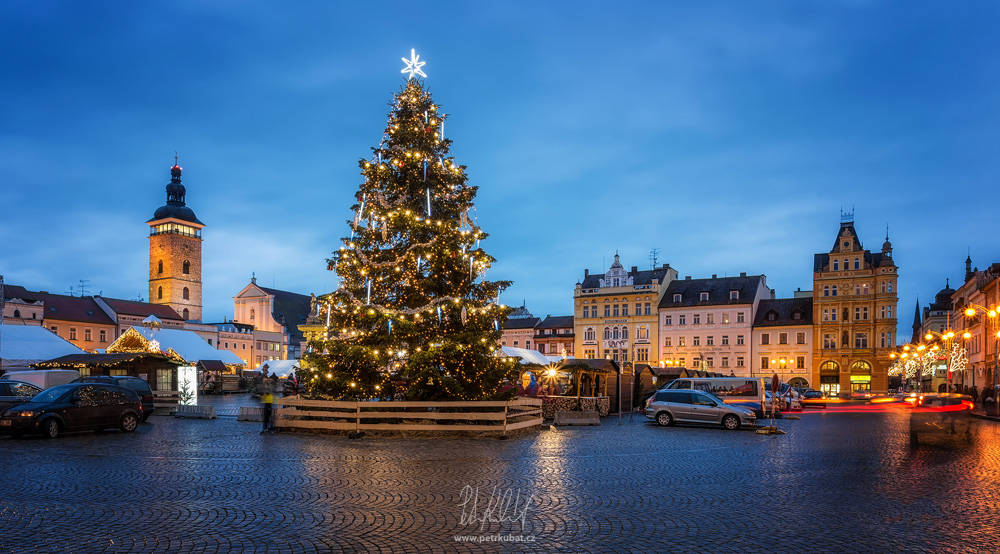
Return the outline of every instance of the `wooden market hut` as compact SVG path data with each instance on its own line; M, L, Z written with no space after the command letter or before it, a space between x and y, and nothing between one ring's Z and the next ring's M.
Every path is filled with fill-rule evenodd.
M131 376L146 380L154 392L177 391L177 368L184 364L173 357L158 353L140 352L130 352L128 353L93 354L72 354L33 364L34 369L71 369L78 370L82 376Z

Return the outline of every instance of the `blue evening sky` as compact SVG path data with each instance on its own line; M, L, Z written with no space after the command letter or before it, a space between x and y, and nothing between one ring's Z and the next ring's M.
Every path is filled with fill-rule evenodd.
M478 221L493 236L482 245L497 261L487 278L516 281L501 300L543 316L571 314L573 288L586 269L603 273L617 250L624 265L648 268L651 248L685 277L763 273L780 298L811 287L813 254L831 249L843 209L855 209L856 227L866 247L878 251L888 228L900 270L900 324L907 337L916 298L928 303L949 277L958 285L968 251L979 268L1000 260L997 237L1000 70L999 6L992 2L458 2L270 2L190 0L165 2L4 2L0 7L0 168L2 188L0 271L9 283L61 294L89 279L88 292L129 299L147 296L148 230L145 222L163 202L175 150L179 152L189 204L204 223L204 319L232 317L232 298L256 271L259 283L306 294L332 291L337 280L324 261L340 244L360 177L357 164L381 138L390 99L403 82L401 57L418 50L435 100L451 115L446 127L456 157L479 188Z

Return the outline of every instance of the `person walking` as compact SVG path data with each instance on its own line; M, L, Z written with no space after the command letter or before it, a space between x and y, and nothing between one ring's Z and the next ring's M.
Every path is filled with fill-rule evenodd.
M274 397L273 386L269 379L264 379L264 393L262 396L262 422L263 426L260 434L264 434L270 432L272 428L272 416Z

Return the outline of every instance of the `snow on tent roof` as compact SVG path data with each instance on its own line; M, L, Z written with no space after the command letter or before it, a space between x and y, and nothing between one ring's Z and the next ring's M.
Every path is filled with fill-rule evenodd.
M71 354L84 354L84 351L46 328L38 326L0 325L0 356L3 368L9 371L16 368L23 369L30 369L27 364L47 360Z
M153 329L138 327L131 327L148 340L158 342L162 351L172 350L189 363L195 363L200 360L219 360L228 365L244 365L243 361L233 352L214 348L195 332L191 331L171 329Z
M506 346L502 346L501 349L506 356L511 357L521 357L521 364L526 364L549 365L551 362L547 357L539 352L534 350L518 348Z
M267 365L268 375L276 375L280 378L284 378L293 373L297 373L300 369L299 360L269 360L261 363L257 368L251 371L258 371L263 373L263 367Z

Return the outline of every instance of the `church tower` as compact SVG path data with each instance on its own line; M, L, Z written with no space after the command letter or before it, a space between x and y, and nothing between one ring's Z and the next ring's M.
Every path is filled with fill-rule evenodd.
M175 161L175 165L171 169L171 181L166 185L167 203L155 210L153 217L146 222L150 227L149 284L149 299L151 303L168 305L186 320L200 321L202 317L202 246L201 229L205 226L185 203L186 188L181 184L181 168Z

